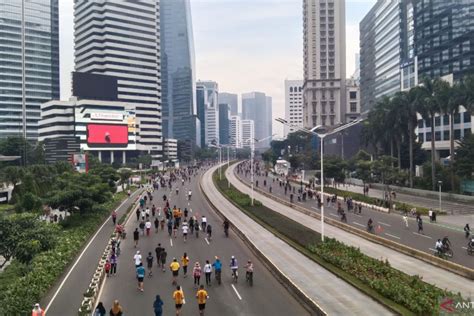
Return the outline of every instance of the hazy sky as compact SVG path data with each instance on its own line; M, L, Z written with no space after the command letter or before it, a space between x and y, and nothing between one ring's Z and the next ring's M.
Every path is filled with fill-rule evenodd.
M284 79L301 79L303 75L302 18L302 0L191 0L196 53L197 79L218 81L220 92L230 92L239 94L254 91L261 91L273 97L273 117L284 117ZM61 98L69 99L71 86L70 80L74 65L73 52L73 0L60 0ZM359 33L358 24L377 0L346 0L346 72L348 77L355 71L355 55L359 50ZM282 135L283 127L274 122L274 131Z

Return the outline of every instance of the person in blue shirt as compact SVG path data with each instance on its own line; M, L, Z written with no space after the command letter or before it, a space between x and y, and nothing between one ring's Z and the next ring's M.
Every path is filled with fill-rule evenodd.
M214 267L216 280L218 281L218 284L221 284L221 279L222 263L218 257L216 255L215 260L215 262L211 265Z
M163 308L164 307L162 307L164 303L163 302L161 299L160 295L156 295L156 298L153 304L153 305L155 316L162 316Z
M138 289L142 292L144 291L143 284L144 279L145 275L145 268L144 268L142 263L140 263L136 269L137 278L138 282Z

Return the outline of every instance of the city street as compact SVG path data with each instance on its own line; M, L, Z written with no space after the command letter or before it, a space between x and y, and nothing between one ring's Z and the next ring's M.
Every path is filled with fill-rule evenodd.
M435 242L445 236L448 236L453 246L454 257L448 260L474 269L474 257L467 254L467 241L462 230L434 223L430 223L429 220L423 221L423 232L418 233L417 223L413 217L408 218L409 225L407 229L400 214L389 214L365 208L363 208L361 214L356 214L351 212L347 212L347 205L342 205L346 212L347 224L366 231L367 223L370 217L373 220L376 234L391 240L431 254L434 252ZM290 201L290 191L285 196L284 186L280 186L277 179L271 177L255 176L255 184L258 180L258 187L268 192L271 185L272 187L272 194L282 199ZM314 212L320 213L316 200L307 199L305 202L297 200L299 185L291 184L295 188L294 199L294 203ZM340 216L337 213L337 208L335 204L328 206L325 200L325 215L333 219L340 220ZM250 185L250 172L246 177L242 174L236 175ZM263 186L265 178L267 181L267 186Z
M185 251L190 259L188 271L188 277L184 278L182 268L179 273L178 282L183 288L186 302L182 309L183 315L198 314L197 301L195 297L197 289L193 285L192 268L197 260L204 267L205 260L213 262L216 255L223 261L222 284L218 286L212 274L212 286L206 288L210 297L206 305L206 315L302 315L309 314L289 293L256 258L237 236L230 230L229 239L225 237L221 219L211 209L200 193L198 182L200 177L194 176L191 183L187 182L183 186L181 182L173 184L173 191L161 188L153 193L155 206L163 207L163 193L171 199L170 206L175 205L183 210L186 206L190 211L189 216L199 217L204 215L208 218L208 222L213 228L212 240L207 239L201 230L198 238L190 235L185 243L180 229L177 239L168 237L167 228L155 234L154 227L150 236L140 236L138 248L133 247L133 231L139 226L134 213L126 224L127 238L121 243L121 254L118 261L118 275L107 278L99 299L109 311L113 300L118 299L126 315L153 315L153 301L158 293L164 302L163 315L173 315L175 309L172 294L176 287L172 285L172 277L168 266L175 256L180 262ZM137 290L137 281L133 257L136 250L140 250L146 268L146 257L150 251L155 256L154 250L160 242L167 252L166 272L162 272L156 265L155 259L152 277L144 277L144 293ZM239 260L239 282L232 285L229 264L230 258L233 254ZM253 288L246 284L244 265L249 258L253 261L255 269ZM192 200L188 202L186 193L190 188L193 192ZM205 284L204 273L201 277L201 284ZM177 185L180 190L178 195L174 192Z

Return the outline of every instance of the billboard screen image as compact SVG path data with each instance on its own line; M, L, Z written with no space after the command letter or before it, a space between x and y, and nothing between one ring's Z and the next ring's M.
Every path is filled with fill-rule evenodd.
M128 125L102 124L87 124L87 143L90 145L122 145L126 146L128 143Z

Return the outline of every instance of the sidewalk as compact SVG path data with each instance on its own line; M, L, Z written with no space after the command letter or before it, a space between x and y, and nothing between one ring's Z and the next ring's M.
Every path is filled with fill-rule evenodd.
M318 304L329 315L388 315L392 313L386 308L360 292L300 253L255 222L222 196L212 182L212 172L218 168L213 167L203 175L202 189L212 202L249 240L260 251L285 275L310 298Z
M391 265L397 269L411 275L418 275L422 277L424 281L434 284L441 288L445 288L454 292L459 292L465 297L472 297L474 290L472 285L472 281L414 258L401 254L396 251L374 243L330 225L325 224L325 235L336 239L348 245L360 248L363 253L377 259L388 259ZM254 192L254 197L266 206L290 218L299 223L319 232L321 228L321 222L318 220L277 202L255 191ZM235 164L226 170L226 176L230 181L238 190L247 194L251 194L251 189L237 179L234 173Z

